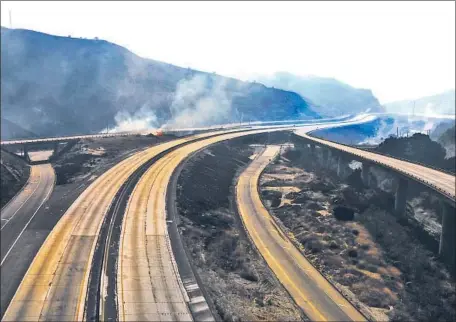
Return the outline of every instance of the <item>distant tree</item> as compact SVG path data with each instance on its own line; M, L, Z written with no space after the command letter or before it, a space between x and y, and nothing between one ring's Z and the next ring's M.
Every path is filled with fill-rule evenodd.
M447 166L445 161L446 151L439 143L431 140L429 136L421 133L416 133L410 137L405 137L397 138L391 135L376 148L377 151L408 160L418 162L432 166L441 168Z

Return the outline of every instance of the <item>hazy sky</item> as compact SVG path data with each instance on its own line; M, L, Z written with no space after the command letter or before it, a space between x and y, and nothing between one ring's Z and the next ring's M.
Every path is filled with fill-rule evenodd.
M276 71L286 71L300 75L310 74L336 78L357 87L370 88L382 103L402 99L415 98L440 92L455 87L455 1L439 2L271 2L142 2L15 2L1 1L1 25L9 27L8 10L12 9L12 28L26 28L59 35L90 38L99 37L126 47L138 55L179 65L246 79L258 74L270 74Z

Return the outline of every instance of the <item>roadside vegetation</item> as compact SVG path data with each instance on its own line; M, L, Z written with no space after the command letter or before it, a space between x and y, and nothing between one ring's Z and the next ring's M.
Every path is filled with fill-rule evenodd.
M209 296L207 300L211 303L215 314L224 321L285 321L306 319L274 276L264 261L251 244L243 229L240 219L237 214L233 196L236 175L252 160L248 159L255 153L255 148L249 147L249 139L239 139L218 144L195 155L187 162L178 179L177 204L180 220L179 229L191 260Z
M428 166L440 168L454 173L456 164L454 155L448 158L446 157L447 153L443 145L433 140L427 135L416 133L409 137L403 137L397 138L392 136L383 141L375 150L376 151L388 154L397 157L424 164ZM445 134L444 138L451 136L451 129ZM453 135L454 133L454 126L453 128Z
M95 178L98 169L112 166L120 160L142 149L171 140L174 136L164 136L158 137L151 134L145 136L137 135L139 136L100 138L91 138L82 140L68 151L64 153L53 162L53 164L56 174L56 184L61 185L80 182L91 177Z
M30 173L30 166L24 161L8 152L1 150L0 165L0 194L0 208L7 204L9 200L15 196L26 183L29 177Z
M456 300L455 283L445 267L427 247L416 237L416 230L414 226L398 222L392 213L394 199L392 195L379 189L367 188L363 186L359 170L355 170L341 182L332 171L320 171L314 162L307 162L294 151L287 152L274 164L269 165L261 178L261 189L263 201L304 255L348 298L359 308L374 320L454 321L456 317L455 310Z

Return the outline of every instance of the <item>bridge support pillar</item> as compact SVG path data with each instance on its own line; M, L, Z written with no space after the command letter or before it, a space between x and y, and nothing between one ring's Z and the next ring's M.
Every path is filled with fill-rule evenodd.
M363 183L367 188L370 184L370 164L366 163L368 162L363 162L362 165L362 170L361 175Z
M342 158L340 154L338 155L337 156L337 176L340 177L342 173Z
M456 254L455 250L456 246L456 219L455 208L445 202L441 201L442 217L442 230L440 238L439 250L439 254L444 262L449 266L452 272L456 272Z
M27 144L24 144L23 147L23 155L24 159L28 162L30 162L30 158L28 154L28 148Z
M54 142L54 147L53 151L54 149L53 154L56 155L57 155L59 148L59 144L58 142Z
M321 150L321 166L323 167L327 167L327 161L328 153L328 149L327 149L323 147L319 150Z
M395 195L395 213L398 217L402 217L405 216L406 205L407 193L408 181L404 178L400 177L398 181L398 182Z
M328 148L326 149L327 153L326 160L322 161L325 162L326 162L326 166L329 170L331 168L332 158L332 153L331 149Z
M316 150L315 144L311 143L310 144L310 151L313 156L315 154L315 150Z

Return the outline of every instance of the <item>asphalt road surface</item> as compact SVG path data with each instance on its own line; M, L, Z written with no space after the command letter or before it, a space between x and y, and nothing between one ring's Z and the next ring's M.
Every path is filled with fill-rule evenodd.
M176 169L189 155L214 143L244 135L247 133L231 133L210 138L189 144L169 153L154 163L140 180L130 199L125 216L121 237L118 266L117 292L119 301L119 320L125 321L148 320L159 320L166 317L174 321L191 319L193 317L199 321L208 321L213 319L211 315L207 304L201 295L195 297L191 295L198 285L190 285L181 280L169 239L168 232L167 214L166 204L167 188ZM258 133L263 131L254 131L249 134ZM186 301L192 311L187 309Z
M28 151L28 153L29 157L32 162L43 161L49 160L49 159L52 155L54 151L52 150L42 150L40 151Z
M261 172L278 153L280 146L268 146L249 166L240 176L236 188L236 199L240 216L254 244L282 284L293 298L297 304L312 321L362 321L366 320L307 260L276 224L262 203L258 193L258 182Z
M55 172L50 164L43 164L31 166L29 179L21 191L6 205L1 209L1 266L5 261L15 246L17 241L25 230L43 204L49 197L53 189L55 181Z
M172 141L142 151L121 162L96 179L77 199L61 218L49 234L31 263L8 307L3 317L4 321L31 320L81 320L84 314L90 268L92 265L93 255L102 222L116 194L129 177L144 163L169 149L196 139L207 138L215 134L211 132ZM126 243L121 246L120 264L125 260L124 251L131 251L135 261L144 259L144 253L134 253L139 250L128 245L137 242L154 245L152 249L148 246L146 255L150 260L149 265L163 265L155 268L160 272L166 271L160 276L170 282L162 294L171 298L170 303L182 303L178 293L173 293L173 286L179 285L182 296L190 308L205 304L198 298L186 298L191 293L189 289L198 285L183 286L188 292L184 293L175 267L173 254L166 242L167 229L164 225L166 190L170 178L177 165L191 153L213 143L248 134L272 131L264 128L260 130L245 132L234 131L216 132L223 135L191 144L170 153L175 153L172 160L162 161L163 170L157 172L155 165L151 168L159 183L151 186L147 183L150 190L148 205L153 202L154 208L147 208L146 219L146 224L145 233L134 238L128 237L127 226L122 231ZM124 293L119 294L120 314L126 314L125 319L145 313L141 310L142 304L132 304L124 305L126 297ZM180 304L172 304L166 317L188 317L188 311L184 312ZM130 303L140 303L137 298L148 299L139 294L139 290L130 290L134 300ZM138 214L127 212L125 222ZM334 124L326 124L320 127L330 127ZM174 270L168 270L171 261ZM150 288L160 286L149 283ZM122 270L127 269L127 265L121 266ZM288 128L276 128L273 130L283 130ZM308 129L316 129L315 124ZM173 296L179 299L173 302ZM120 278L121 284L126 282ZM10 217L5 216L5 222ZM123 288L123 293L128 289ZM358 118L357 123L362 122Z
M92 255L101 222L111 203L116 193L131 174L142 164L156 155L176 145L195 139L195 137L180 139L155 146L134 155L116 165L94 181L78 198L66 212L48 236L30 266L4 315L3 320L7 321L30 320L46 320L67 321L82 320L84 312L88 278L88 273L92 260Z

